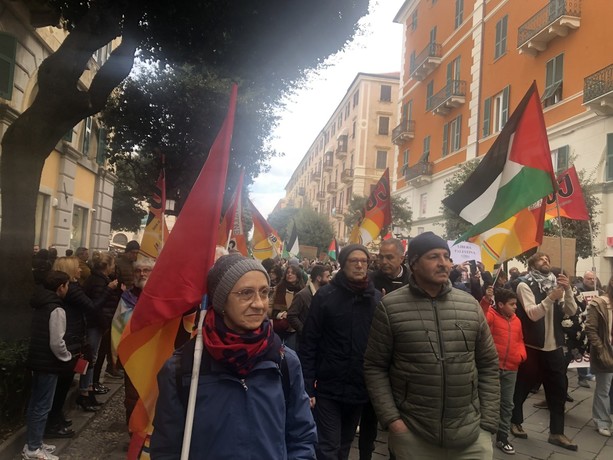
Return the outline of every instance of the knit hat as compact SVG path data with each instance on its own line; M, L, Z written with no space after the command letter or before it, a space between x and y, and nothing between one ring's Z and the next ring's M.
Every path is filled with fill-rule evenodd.
M260 271L265 275L268 283L270 283L270 279L266 271L259 261L245 257L237 253L225 255L218 259L208 273L207 282L209 299L211 299L213 307L217 313L222 313L224 309L228 296L234 286L243 275L251 271Z
M348 258L350 253L357 250L364 252L367 258L370 259L370 255L368 249L364 246L360 244L350 244L342 249L338 257L338 261L341 268L343 268Z
M138 242L134 240L132 240L126 244L125 251L126 253L135 250L140 250L140 246Z
M433 249L444 249L450 252L449 247L446 241L432 232L427 231L410 240L408 247L407 256L408 262L410 267L424 254Z

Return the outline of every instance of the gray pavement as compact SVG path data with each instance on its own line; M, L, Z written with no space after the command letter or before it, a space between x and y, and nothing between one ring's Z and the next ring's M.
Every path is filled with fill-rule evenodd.
M509 456L494 447L494 459L499 460L513 458L520 460L529 459L557 460L574 459L609 460L613 459L613 438L605 438L597 433L591 420L592 390L577 386L576 370L569 370L569 393L576 400L572 403L567 403L566 435L580 445L577 453L547 443L549 414L547 410L533 408L533 404L544 399L543 391L529 397L524 406L524 411L526 419L523 425L528 434L528 439L510 439L517 452L514 456ZM125 459L129 440L126 430L123 402L123 386L121 380L109 380L104 384L111 388L111 393L97 398L105 403L101 410L95 413L84 413L74 406L74 400L69 401L72 409L69 413L73 421L73 427L77 433L72 439L46 440L47 443L57 445L60 460L116 460ZM0 445L0 460L15 460L21 458L19 454L25 442L25 430L22 429ZM379 431L373 460L387 459L387 432ZM350 460L358 460L357 435L350 454Z

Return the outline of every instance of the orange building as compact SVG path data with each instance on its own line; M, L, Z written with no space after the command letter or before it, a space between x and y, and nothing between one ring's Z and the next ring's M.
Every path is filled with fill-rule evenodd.
M561 171L574 164L596 180L602 213L598 216L601 230L594 240L596 251L604 257L597 257L595 263L600 279L606 281L611 275L613 263L613 101L613 43L606 35L613 12L613 3L608 0L534 0L529 2L505 0L406 0L394 20L404 26L401 74L399 120L392 137L398 148L394 174L394 194L407 198L413 209L413 235L429 229L441 233L441 201L444 197L444 181L454 174L462 162L483 156L532 82L536 80L542 100L554 167ZM579 261L577 274L592 268L592 260Z
M286 186L286 196L278 203L276 208L293 207L299 208L308 206L329 217L337 238L341 243L346 240L349 232L343 220L352 196L367 196L388 167L392 168L396 152L391 141L391 133L394 121L397 120L399 73L388 74L376 74L358 73L339 104L296 168Z

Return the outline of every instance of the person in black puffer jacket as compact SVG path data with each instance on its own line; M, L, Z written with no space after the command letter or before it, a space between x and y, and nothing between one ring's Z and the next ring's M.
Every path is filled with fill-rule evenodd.
M317 459L346 459L360 418L362 406L369 400L363 376L363 359L375 306L382 297L367 276L369 252L363 245L352 244L344 247L339 256L341 269L328 285L321 287L314 295L304 329L300 352L306 389L311 399L318 431Z

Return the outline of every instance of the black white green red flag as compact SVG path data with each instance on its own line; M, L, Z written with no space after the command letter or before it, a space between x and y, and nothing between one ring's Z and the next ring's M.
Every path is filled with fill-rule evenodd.
M535 81L531 86L483 159L474 171L456 192L443 200L443 204L473 225L466 233L460 236L460 241L482 233L505 221L523 209L528 207L540 199L553 192L556 183L541 103Z

